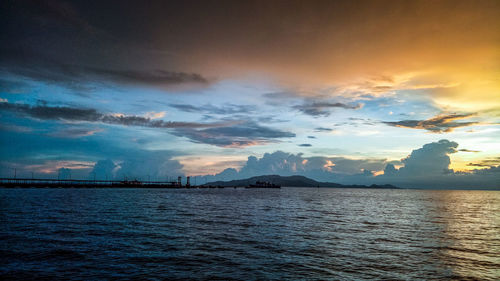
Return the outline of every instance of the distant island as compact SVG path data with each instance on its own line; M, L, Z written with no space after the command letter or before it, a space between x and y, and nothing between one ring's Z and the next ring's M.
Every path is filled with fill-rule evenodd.
M369 186L365 185L345 185L336 183L326 182L319 182L309 178L302 176L297 175L293 176L265 175L261 176L257 176L245 179L238 180L209 182L203 185L210 186L235 187L242 187L251 185L257 182L266 182L278 185L284 187L317 187L340 188L362 188L385 189L398 189L400 188L389 184L381 185L376 185L374 184Z

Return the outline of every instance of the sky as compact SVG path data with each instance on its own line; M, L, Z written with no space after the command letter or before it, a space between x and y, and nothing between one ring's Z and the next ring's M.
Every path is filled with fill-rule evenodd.
M351 184L393 184L404 187L439 188L469 187L482 188L500 187L500 1L109 1L5 0L0 5L0 177L79 178L162 180L193 175L198 183L214 180L227 180L270 174L307 176L317 180Z

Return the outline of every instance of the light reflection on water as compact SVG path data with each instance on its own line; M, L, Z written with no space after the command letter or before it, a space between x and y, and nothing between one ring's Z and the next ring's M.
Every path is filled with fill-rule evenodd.
M94 279L98 277L108 278L193 279L368 279L465 279L496 280L500 279L500 191L447 191L283 188L279 190L213 189L191 190L119 189L0 189L0 234L0 277L11 279L32 278Z

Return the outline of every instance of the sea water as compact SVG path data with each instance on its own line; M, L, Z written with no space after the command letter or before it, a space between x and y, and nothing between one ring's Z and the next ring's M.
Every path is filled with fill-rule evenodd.
M500 280L500 191L493 191L332 189L328 188L235 189L33 189L0 189L0 279L59 279L86 280L123 278L159 280L168 279L278 280L291 279L325 280L456 279Z

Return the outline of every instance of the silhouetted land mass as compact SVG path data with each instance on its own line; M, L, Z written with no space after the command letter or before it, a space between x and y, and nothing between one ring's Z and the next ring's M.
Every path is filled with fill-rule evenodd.
M302 176L294 175L296 176L263 175L239 180L223 181L219 181L211 182L204 185L217 186L229 187L238 186L247 186L251 184L254 184L258 181L263 182L267 182L282 186L283 187L318 187L341 188L366 188L389 189L398 189L399 187L387 184L385 185L376 185L374 184L369 186L365 185L345 185L336 183L326 182L319 182L309 178Z
M296 187L319 187L342 188L363 188L384 189L399 188L391 185L344 185L336 183L324 182L319 182L303 176L292 176L264 175L241 180L223 181L218 181L199 185L181 184L180 180L168 182L148 181L140 181L134 180L130 181L104 180L87 180L65 179L61 180L49 179L35 179L13 178L0 178L0 187L15 188L20 188L25 187L29 188L33 187L72 188L213 188L236 187L263 188Z

